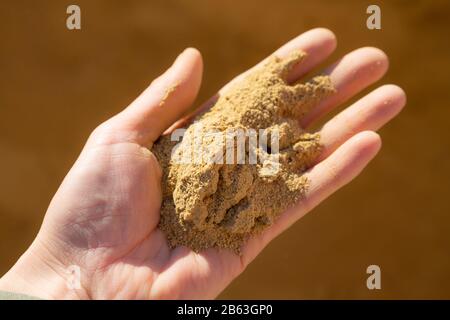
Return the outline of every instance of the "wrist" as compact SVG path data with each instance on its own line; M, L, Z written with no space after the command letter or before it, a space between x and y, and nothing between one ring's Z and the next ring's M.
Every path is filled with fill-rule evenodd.
M31 247L24 253L16 263L0 280L0 290L22 294L44 299L85 299L89 298L85 291L81 286L76 283L77 279L75 278L71 268L60 263L46 254L43 249L33 243Z

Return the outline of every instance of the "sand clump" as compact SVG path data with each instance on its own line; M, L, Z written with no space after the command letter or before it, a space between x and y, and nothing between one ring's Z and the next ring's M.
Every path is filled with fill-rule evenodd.
M162 186L163 196L159 228L166 234L171 247L183 245L198 251L208 248L228 248L237 253L248 238L270 226L281 213L301 199L308 187L308 180L303 174L321 150L318 134L305 132L300 126L298 121L320 100L335 91L328 76L317 76L307 83L287 84L287 77L290 70L307 55L297 50L284 60L274 56L220 96L208 112L198 116L187 129L181 141L172 141L169 135L163 136L155 143L152 150L156 156L163 170ZM267 147L251 144L252 134L245 135L245 153L238 155L237 147L231 152L234 161L229 162L229 145L209 132L224 133L223 137L230 137L229 132L255 132L258 140L264 138L259 130L265 128ZM276 137L275 131L278 135L278 151L271 150L272 136ZM218 159L222 156L223 161L194 161L199 154L208 159ZM263 160L256 163L249 163L251 151ZM178 161L185 154L193 157L186 161ZM239 156L242 162L236 163Z

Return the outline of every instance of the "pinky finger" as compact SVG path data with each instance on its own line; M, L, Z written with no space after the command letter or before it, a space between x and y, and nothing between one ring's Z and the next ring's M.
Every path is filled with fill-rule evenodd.
M381 146L381 140L378 134L372 131L363 131L353 136L345 142L327 158L310 169L306 174L310 182L310 186L304 198L295 206L289 209L279 217L272 227L258 237L251 239L247 244L243 251L244 265L246 265L271 241L332 194L355 178L363 170L379 151Z
M309 211L329 196L358 176L361 172L375 156L381 148L381 139L379 135L372 131L364 131L355 135L348 140L329 156L329 157L313 167L307 174L310 181L310 187L305 198L303 205L307 211Z
M332 194L351 181L363 170L379 151L381 146L381 140L379 135L372 131L363 131L350 138L327 158L310 169L306 174L310 182L310 186L304 198L295 206L283 213L273 226L256 241L249 243L248 251L253 253L253 255L261 250L272 240ZM253 257L252 255L249 260L251 261Z

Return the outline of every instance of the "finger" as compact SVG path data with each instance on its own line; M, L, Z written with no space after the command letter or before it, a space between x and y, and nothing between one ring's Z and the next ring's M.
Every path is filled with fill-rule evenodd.
M312 168L306 174L310 182L309 188L304 198L295 206L283 213L275 223L267 231L256 237L249 240L243 250L243 265L244 267L255 258L258 253L272 240L333 193L348 183L358 175L376 155L381 146L381 140L377 133L369 131L365 131L357 134L348 140L326 159Z
M304 199L300 201L299 205L291 210L291 214L287 214L288 218L284 221L281 219L282 229L286 228L305 214L311 210L333 193L354 179L375 156L381 148L381 139L377 133L370 131L365 131L357 134L348 140L326 159L309 170L306 175L310 182L310 185Z
M188 109L195 99L199 90L201 82L203 68L201 54L195 49L189 48L182 52L177 58L171 67L163 74L152 82L150 86L134 101L123 111L108 121L107 120L108 131L114 133L108 138L115 142L124 140L129 141L133 141L143 145L147 145L153 142L175 121Z
M281 58L287 57L292 51L297 50L304 51L307 55L302 62L294 67L288 77L289 82L294 82L310 71L324 60L333 52L336 47L336 38L332 31L324 28L317 28L308 31L300 35L287 43L274 52L273 54ZM175 123L166 132L170 132L179 127L185 126L197 115L206 111L217 101L218 97L226 92L231 86L236 84L252 71L264 64L270 56L253 67L236 77L227 84L215 95L195 110Z
M324 60L335 50L337 43L336 37L331 30L324 28L315 28L304 33L291 40L278 49L271 55L267 57L254 66L238 76L228 83L220 92L223 92L229 85L242 79L247 75L256 69L264 65L272 55L274 55L280 58L284 58L294 51L299 50L305 52L307 55L301 63L293 67L288 77L288 82L293 83L310 71Z
M329 75L336 90L336 92L323 100L304 117L301 121L301 125L305 128L309 127L313 123L332 109L343 103L371 84L380 79L386 72L388 68L388 58L384 52L376 48L367 47L358 49L346 55L339 61L326 69L324 73Z
M323 146L323 151L315 163L318 163L330 155L343 143L358 132L370 130L375 131L379 129L397 115L406 104L406 97L405 93L400 87L393 85L385 85L373 91L340 113L324 125L320 132L321 143Z

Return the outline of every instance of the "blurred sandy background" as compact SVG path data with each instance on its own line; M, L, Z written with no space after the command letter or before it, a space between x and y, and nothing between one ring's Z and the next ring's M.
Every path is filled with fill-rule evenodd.
M0 273L5 272L28 246L37 232L49 201L78 154L90 131L99 123L121 110L149 84L151 80L163 71L186 46L196 46L203 54L205 65L204 83L198 102L203 101L234 76L260 60L286 41L313 27L328 27L338 35L338 50L327 63L337 59L347 51L368 45L381 47L390 56L391 70L381 83L398 83L408 93L408 106L399 117L381 131L384 146L378 157L358 179L335 195L270 245L220 297L231 298L450 298L450 203L448 194L450 177L449 107L450 1L263 1L259 0L235 1L182 0L178 1L30 1L9 0L0 2ZM74 3L80 5L82 12L82 30L75 32L65 29L66 7ZM382 31L370 31L365 27L367 5L376 3L382 7ZM366 267L371 264L380 265L382 272L382 290L374 292L366 288Z

